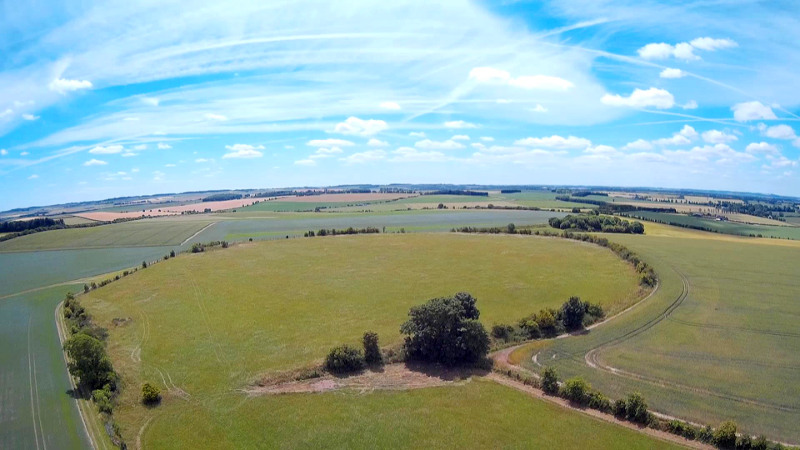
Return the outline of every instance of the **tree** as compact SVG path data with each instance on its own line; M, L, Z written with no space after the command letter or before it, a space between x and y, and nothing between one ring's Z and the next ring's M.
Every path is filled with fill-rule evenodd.
M142 403L149 405L158 403L161 399L160 389L154 385L148 382L145 382L142 387Z
M588 394L592 387L581 377L574 377L565 382L563 390L563 397L575 403L581 404L585 404L588 399Z
M516 230L516 227L514 223L509 223L507 226L507 233L510 234L514 234Z
M551 367L547 367L543 370L541 384L544 392L551 395L554 395L558 393L558 376L555 368Z
M84 293L88 293L90 289L90 286L88 284L84 284L83 290L84 288Z
M581 328L583 324L583 319L586 312L586 304L580 300L580 298L574 296L569 298L569 300L562 305L561 312L565 328L572 330Z
M364 358L367 364L382 364L382 357L378 343L379 341L378 334L368 330L363 336Z
M325 362L325 368L333 373L345 373L354 372L362 369L364 365L364 357L361 350L346 344L332 348L327 356Z
M143 270L145 268L147 268L147 262L145 261L142 262L142 266Z
M414 359L440 363L450 366L465 363L474 363L485 357L489 349L489 337L484 327L478 320L480 314L476 306L476 299L469 294L461 292L452 297L433 298L424 304L411 308L408 321L403 324L400 331L407 336L405 340L405 347L408 355Z
M719 447L725 449L734 449L736 442L737 425L732 421L726 421L721 424L714 433L714 443Z
M646 424L649 418L648 413L648 406L642 395L639 392L629 394L626 400L626 418L631 421L637 423Z
M115 377L111 362L106 353L102 342L95 338L83 333L78 333L69 338L65 343L64 347L70 360L68 364L69 373L78 378L82 384L92 389L97 389L108 383L114 383Z

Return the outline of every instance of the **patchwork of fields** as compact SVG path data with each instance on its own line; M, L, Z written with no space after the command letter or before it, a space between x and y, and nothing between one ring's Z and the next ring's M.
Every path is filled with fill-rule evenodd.
M603 305L609 312L618 311L641 296L634 270L607 249L583 243L550 238L445 234L409 234L324 237L246 244L204 254L183 255L94 292L81 299L100 325L110 328L109 352L126 386L115 413L125 436L134 436L154 416L144 435L146 443L209 442L197 429L215 431L235 422L243 434L224 438L220 446L259 441L267 429L282 429L281 436L303 435L308 426L300 411L288 417L268 413L286 402L308 403L308 413L323 418L334 400L353 404L343 408L372 408L378 405L371 396L314 395L308 400L272 398L249 399L238 391L262 374L301 367L321 359L330 347L343 342L356 344L367 328L379 332L383 345L400 343L399 325L404 321L409 308L430 298L465 290L477 296L483 323L510 322L545 306L556 307L572 294ZM144 381L157 382L168 394L160 407L152 410L140 406L137 387ZM344 438L338 431L322 425L310 438L314 442ZM379 435L396 426L393 417L383 416L373 425ZM390 394L403 403L423 394ZM132 318L123 326L112 326L113 318ZM349 435L367 424L356 423L345 432ZM426 424L406 423L407 432ZM448 427L464 427L449 422Z

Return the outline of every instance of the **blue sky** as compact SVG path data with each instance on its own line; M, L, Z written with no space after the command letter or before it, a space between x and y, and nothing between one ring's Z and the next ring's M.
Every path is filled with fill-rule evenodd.
M761 2L738 0L668 2L579 0L493 3L460 1L324 2L269 1L237 2L110 2L33 0L0 4L0 209L129 195L211 189L406 182L542 184L588 184L717 189L800 195L800 45L800 10L792 1Z

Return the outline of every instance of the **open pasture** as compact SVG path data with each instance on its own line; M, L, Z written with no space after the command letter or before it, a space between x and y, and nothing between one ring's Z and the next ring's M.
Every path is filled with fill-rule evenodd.
M793 241L726 236L647 223L645 236L613 235L609 239L622 243L638 253L657 270L662 284L654 296L624 315L584 336L550 342L545 350L532 350L522 359L526 367L537 370L543 365L555 365L564 377L580 374L611 395L618 396L633 390L641 390L655 410L698 422L716 424L732 418L744 431L796 443L800 442L800 343L797 321L800 316L800 265L800 244Z
M536 207L543 209L554 209L561 210L575 208L596 208L596 205L591 205L573 202L567 202L556 200L556 197L566 195L564 194L559 194L548 191L524 191L519 193L503 194L497 194L496 198L500 201L507 201L521 206Z
M43 250L118 247L167 246L178 246L186 239L207 225L211 221L166 219L153 219L104 225L92 227L54 230L36 233L0 242L0 252L25 252Z
M281 429L282 436L301 436L310 425L299 411L289 416L273 413L282 402L292 402L291 397L250 399L236 391L266 373L301 367L320 360L331 346L344 342L356 344L365 330L378 331L383 346L400 343L399 327L411 307L433 297L467 291L478 297L482 323L512 322L543 307L557 307L572 294L600 304L612 313L636 301L641 296L634 270L608 250L588 244L552 238L447 234L411 234L322 237L242 244L223 250L177 257L91 293L81 299L99 325L110 328L109 352L125 386L115 415L123 428L123 435L131 439L150 420L144 443L163 443L170 436L175 444L208 441L209 437L197 431L238 427L239 433L222 432L220 445L255 446L269 429ZM325 418L333 402L345 402L345 408L366 408L380 397L327 395L308 396L308 413ZM152 411L138 404L139 387L144 380L159 383L167 393L162 405ZM347 426L351 430L374 425L380 434L396 426L393 415L381 415L376 425L361 424L362 415L347 415L357 423ZM355 436L321 425L316 430L317 438L346 443ZM405 426L412 430L428 420L428 414ZM113 318L132 318L125 326L113 326ZM400 402L423 394L394 394Z
M800 227L780 225L768 225L748 224L729 221L719 221L697 217L680 214L674 214L645 211L637 211L629 214L646 220L653 220L666 223L671 223L693 227L702 227L716 232L744 236L755 235L759 235L770 238L787 239L800 239ZM754 217L746 215L739 214L738 216ZM753 222L759 222L757 219Z

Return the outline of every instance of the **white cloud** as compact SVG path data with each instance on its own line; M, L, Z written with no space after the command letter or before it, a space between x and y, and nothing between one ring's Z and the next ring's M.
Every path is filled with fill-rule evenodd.
M694 50L713 51L739 46L737 43L729 39L717 39L706 37L701 37L688 42L684 42L673 45L665 43L650 43L637 50L640 57L644 59L666 59L670 57L686 60L697 60L701 58L694 53Z
M681 69L673 68L667 68L660 72L660 77L670 79L681 78L686 76L686 72L682 71Z
M619 153L615 148L607 145L596 145L598 146L589 147L584 150L584 152L589 153L595 155L599 155L608 156L615 155Z
M172 148L172 146L168 144L159 142L157 145L157 148L161 150L173 149Z
M425 132L410 132L409 135L411 137L424 137L426 136Z
M170 168L176 167L176 164L170 163L169 164L165 164L165 167Z
M714 145L697 146L689 150L664 151L663 154L670 161L679 164L697 164L701 163L714 162L718 164L726 164L743 163L752 162L758 158L749 153L734 151L731 147L726 144L716 144Z
M27 179L32 180L38 179L40 177L36 174L34 174L30 175Z
M347 164L359 164L378 161L385 159L387 154L384 150L371 150L363 152L352 154L344 158L339 159Z
M731 108L734 113L734 119L740 122L763 119L769 120L777 118L771 108L757 101L753 101L749 102L745 102L736 104Z
M50 82L48 86L50 90L63 94L68 92L73 91L84 89L89 89L93 87L92 83L87 80L78 80L70 79L56 78Z
M767 158L770 162L769 167L774 168L778 168L795 167L799 164L797 161L788 159L788 158L782 155L776 157L774 156L768 155Z
M529 108L529 111L539 113L543 113L548 112L548 108L545 107L540 104L538 104L533 108Z
M122 152L123 149L123 145L111 145L105 147L99 146L92 148L88 153L95 154L116 154Z
M626 97L608 94L604 95L601 99L602 103L613 106L628 106L636 108L654 107L658 109L668 109L674 107L674 98L672 94L665 90L652 87L646 90L635 88L630 96Z
M194 162L200 164L204 163L211 162L211 160L206 158L198 158L194 160Z
M496 102L498 104L508 104L512 103L512 101L508 99L499 98L501 99L497 99Z
M419 141L414 144L414 146L421 149L432 150L455 150L464 148L464 145L460 143L453 140L441 141L435 141L428 139L424 139L426 140Z
M681 105L681 107L682 109L689 110L697 109L698 108L698 104L695 100L691 100L686 103L687 104Z
M140 121L140 118L138 117L127 117L122 120L130 122L133 121Z
M259 158L263 156L263 154L260 150L265 150L262 145L255 146L247 144L235 144L233 145L226 145L225 147L229 152L222 156L223 159L242 159Z
M8 155L8 151L5 149L0 149L0 156L4 156Z
M317 139L308 141L306 145L314 147L334 147L332 146L341 147L347 147L355 145L354 143L348 140L338 139Z
M33 114L26 113L21 115L24 120L30 121L34 121L39 119L41 117L37 116L33 115Z
M140 100L144 103L151 106L159 106L160 101L158 98L152 97L142 97Z
M477 128L477 125L461 120L455 121L448 121L444 122L444 127L452 129L468 129Z
M388 125L385 121L372 119L364 120L351 116L343 122L337 124L334 129L335 133L350 135L371 136L387 129Z
M134 173L138 173L140 170L138 168L134 168L129 172Z
M702 133L702 138L704 142L715 144L726 144L738 140L737 136L725 133L721 131L717 130L710 130Z
M220 114L210 113L206 113L203 117L209 120L220 121L225 121L229 119L225 116Z
M367 143L368 146L373 147L385 147L389 145L388 142L379 140L380 139L371 138Z
M140 144L133 147L134 150L139 150L139 151L148 149L147 148L147 144Z
M492 142L496 140L492 137L488 136L484 136L480 138L482 140L480 141L488 142Z
M558 135L554 135L549 137L536 138L530 137L522 139L516 140L513 145L532 147L538 147L558 149L585 149L591 145L591 141L587 139L570 136L566 138Z
M10 116L13 114L13 110L9 108L7 108L4 112L0 113L0 118L2 118Z
M409 147L402 147L392 152L393 157L387 160L391 162L440 162L447 161L451 158L440 152L434 151L422 152L416 149Z
M121 156L124 157L133 157L138 156L138 153L136 153L128 151L129 152L122 153Z
M298 160L294 162L295 165L304 166L316 166L316 162L312 159L306 159L302 160Z
M163 181L166 174L160 171L154 171L153 174L153 181Z
M753 143L748 144L745 150L748 153L756 154L758 153L762 153L774 155L779 155L780 151L776 145L761 141L763 142Z
M84 162L83 165L88 167L91 166L98 166L107 165L108 163L104 161L96 159L91 159L91 160Z
M767 128L764 134L768 137L776 139L784 139L789 140L794 139L797 137L794 130L790 126L783 124L779 125L773 126Z
M338 147L332 147L328 148L326 147L322 147L317 150L313 155L309 156L309 159L319 159L332 157L338 154L344 153L342 149Z
M389 110L400 110L401 106L396 102L390 101L384 101L386 102L382 102L379 104L380 108L386 109Z
M574 87L573 83L565 79L558 77L546 75L525 75L514 78L507 71L490 67L476 67L471 70L469 74L469 78L480 83L489 83L504 84L528 90L536 89L543 90L564 91Z
M455 135L451 137L451 140L470 140L470 136L466 135Z
M622 147L622 150L647 151L654 149L653 148L653 145L649 142L643 139L639 139L629 143Z
M29 152L25 151L24 151L20 153L21 156L25 156L29 155Z
M689 42L694 47L703 50L710 51L714 51L722 49L737 47L738 45L735 41L728 39L716 39L708 37L700 37Z
M684 125L684 127L678 132L673 134L672 138L664 138L653 141L654 144L662 146L671 145L689 145L692 141L698 137L698 134L694 128L688 125Z

